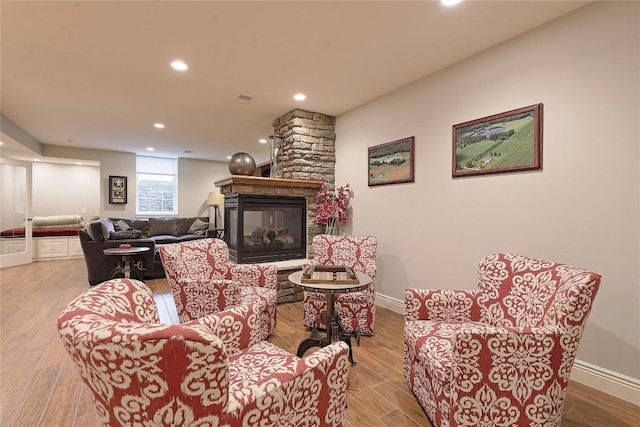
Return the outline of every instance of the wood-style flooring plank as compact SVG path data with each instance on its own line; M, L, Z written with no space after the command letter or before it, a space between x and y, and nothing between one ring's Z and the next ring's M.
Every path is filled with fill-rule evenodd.
M79 376L71 360L68 356L59 363L60 368L60 373L50 394L51 400L44 410L40 419L39 425L58 426L73 426L77 413L77 407L80 401L81 396L85 387ZM95 418L93 407L91 404L91 414ZM66 352L57 352L61 355L66 356ZM75 407L66 403L71 401Z
M388 427L431 427L430 423L426 424L417 422L400 409L395 409L395 410L381 418L381 422Z

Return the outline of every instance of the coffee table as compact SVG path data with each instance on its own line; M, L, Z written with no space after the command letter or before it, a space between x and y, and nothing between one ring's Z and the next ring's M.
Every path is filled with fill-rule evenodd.
M122 273L125 278L131 278L132 272L141 282L143 279L141 270L139 266L131 263L131 256L149 251L151 249L147 247L139 247L121 248L117 247L115 248L108 248L103 250L103 254L111 256L121 256L121 262L119 262L118 266L111 271L109 278L114 278L117 274Z
M349 284L342 284L329 282L323 283L303 283L302 278L303 272L299 271L289 275L288 280L308 291L322 293L327 295L327 310L322 312L321 315L323 322L327 326L326 331L326 335L322 336L314 326L310 335L301 342L298 348L297 356L302 357L307 350L313 347L323 347L334 342L341 340L347 343L349 347L349 359L352 364L356 363L353 357L353 353L351 343L352 334L344 331L338 314L335 309L335 294L355 292L363 290L369 287L372 281L370 277L363 273L359 272L355 272L359 283Z

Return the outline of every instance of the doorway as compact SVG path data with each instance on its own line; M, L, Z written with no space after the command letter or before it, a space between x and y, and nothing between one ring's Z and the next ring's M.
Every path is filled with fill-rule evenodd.
M32 263L32 240L30 211L31 207L31 183L32 171L30 163L0 157L0 233L0 268Z

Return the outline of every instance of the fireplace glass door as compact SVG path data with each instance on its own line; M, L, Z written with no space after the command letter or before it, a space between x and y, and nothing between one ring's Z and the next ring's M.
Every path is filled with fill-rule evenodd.
M306 199L302 197L272 196L231 194L225 197L225 240L229 247L231 261L238 263L245 263L268 262L292 259L306 258Z

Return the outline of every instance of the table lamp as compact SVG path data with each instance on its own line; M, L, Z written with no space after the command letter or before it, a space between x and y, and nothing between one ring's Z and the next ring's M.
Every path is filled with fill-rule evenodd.
M224 198L218 189L217 190L210 192L207 199L206 204L214 207L213 220L214 228L218 229L217 222L219 205L224 203ZM211 208L209 211L209 221L211 224Z

